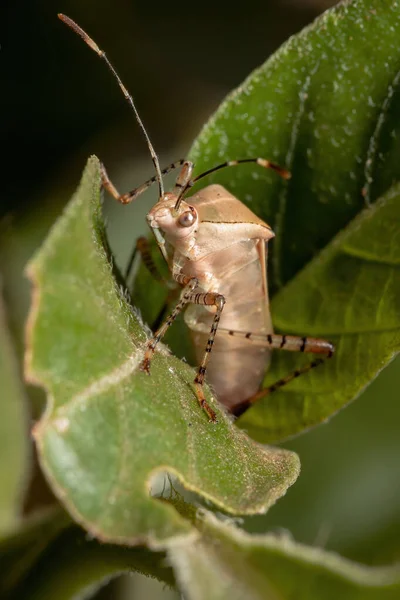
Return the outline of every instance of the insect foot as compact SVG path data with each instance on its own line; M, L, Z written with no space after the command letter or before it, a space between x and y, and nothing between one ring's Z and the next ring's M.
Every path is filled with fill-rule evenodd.
M206 413L209 419L209 422L214 423L218 423L217 415L213 409L209 405L205 398L202 385L199 385L196 379L194 382L196 390L196 395L200 406Z
M150 363L148 360L144 360L139 366L139 369L143 372L144 372L148 375L150 375Z
M209 418L209 422L217 424L218 422L217 416L215 412L211 408L205 400L202 402L200 404L204 411L205 411Z
M145 356L145 357L141 363L140 362L139 369L143 372L144 372L148 375L150 375L150 362L151 362L149 358Z
M208 410L209 418L209 422L217 424L218 422L218 420L216 414L213 410L208 407L209 411Z

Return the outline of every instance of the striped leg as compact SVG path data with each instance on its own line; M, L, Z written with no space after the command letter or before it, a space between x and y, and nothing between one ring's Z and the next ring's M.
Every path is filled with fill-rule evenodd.
M218 326L225 303L226 302L224 296L214 293L203 293L199 294L194 294L193 302L197 304L216 306L216 310L205 350L205 351L194 382L196 390L196 394L200 405L205 409L211 422L217 422L216 414L209 408L211 407L206 408L208 405L205 398L203 386L208 362L213 345Z
M280 379L272 385L261 390L232 409L232 413L236 416L240 416L252 405L262 398L279 389L301 375L320 365L333 356L335 349L334 345L330 342L324 339L289 335L271 334L262 335L249 332L241 332L224 329L220 329L218 334L245 338L251 343L273 349L280 349L295 352L303 352L324 355L324 358L320 357Z
M109 178L105 166L101 163L101 174L103 186L116 200L123 204L129 204L150 187L154 183L157 181L157 176L154 176L141 185L127 193L121 195L117 190ZM161 170L162 176L177 168L182 166L185 162L182 158Z
M175 307L169 316L161 326L154 334L152 338L148 341L144 358L140 366L140 369L150 375L150 366L157 344L164 336L168 329L176 319L177 317L191 300L192 295L194 290L198 284L197 278L182 276L178 274L175 278L178 283L184 285L179 302Z
M209 359L221 314L225 303L225 298L221 295L213 293L203 293L194 291L198 283L197 279L184 276L178 274L175 278L177 282L185 286L182 291L180 300L173 311L160 328L155 333L152 339L148 342L144 358L139 368L149 374L151 361L157 344L165 334L167 330L175 320L178 315L188 303L198 304L212 306L216 306L216 311L207 344L203 358L194 382L197 398L200 405L207 414L211 422L217 422L216 414L211 408L207 402L204 395L203 387L207 363Z
M264 168L273 170L279 174L283 179L290 179L290 174L287 170L272 162L266 159L260 158L252 158L248 159L243 159L227 161L204 172L190 180L191 173L193 169L193 163L181 159L172 163L161 170L161 174L164 175L179 167L186 165L177 179L175 186L174 192L179 198L183 196L187 189L191 187L199 180L219 170L229 167L240 165L246 163L254 163ZM136 188L124 194L120 194L110 180L104 165L105 164L101 164L101 172L103 187L118 201L123 204L129 204L150 187L150 186L158 180L156 175L151 178Z
M137 239L135 246L127 264L124 275L125 282L128 289L128 284L127 284L133 265L135 259L138 251L146 268L155 280L165 285L170 290L164 302L155 319L151 324L151 328L153 331L159 328L166 317L169 304L178 297L178 287L172 279L167 280L163 277L153 259L151 252L149 243L147 238L143 236Z
M163 277L160 273L153 259L151 252L149 243L147 238L141 235L137 240L128 262L124 273L124 277L125 281L127 281L131 273L134 261L138 251L145 266L156 281L167 283Z

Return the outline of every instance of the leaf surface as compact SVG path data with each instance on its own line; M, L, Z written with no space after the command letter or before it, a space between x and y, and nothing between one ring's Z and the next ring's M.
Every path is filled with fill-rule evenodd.
M398 600L400 591L400 568L396 567L370 568L344 559L333 553L296 543L287 536L261 535L251 536L229 525L220 522L209 514L203 521L203 534L196 542L171 544L170 559L175 569L177 579L189 600L240 600L244 598L255 600L329 600Z
M307 376L300 378L277 393L270 396L243 415L239 423L261 441L269 441L286 437L325 420L350 400L358 395L394 357L400 349L400 237L398 225L400 221L400 185L398 184L372 206L366 209L287 285L274 298L272 307L278 329L300 334L305 330L312 336L322 332L337 345L334 358ZM296 358L280 354L276 357L274 373L267 378L280 376L294 369Z

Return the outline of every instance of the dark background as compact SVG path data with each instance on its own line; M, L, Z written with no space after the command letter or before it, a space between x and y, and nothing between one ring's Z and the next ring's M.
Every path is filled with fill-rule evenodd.
M239 6L224 2L181 3L122 0L88 0L84 2L75 0L2 1L0 13L1 73L1 110L2 169L1 212L29 210L41 189L75 158L81 165L86 152L101 152L104 161L128 154L133 165L135 156L146 149L129 111L104 65L56 16L59 11L71 16L106 50L133 96L159 152L168 151L184 140L187 145L207 117L228 91L237 85L290 35L309 23L322 10L323 2L287 2L249 1ZM77 180L81 168L74 172ZM120 129L120 136L111 132Z

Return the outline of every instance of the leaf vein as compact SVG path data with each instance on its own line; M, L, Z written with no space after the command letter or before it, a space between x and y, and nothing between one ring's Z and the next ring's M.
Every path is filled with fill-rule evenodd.
M278 208L274 225L274 229L276 236L274 244L274 251L271 257L274 285L278 288L283 286L282 274L283 250L285 246L283 242L284 224L285 219L289 187L284 185L279 196ZM299 102L298 109L294 117L293 124L291 130L289 146L285 159L285 167L290 170L292 169L296 144L299 136L301 121L305 112L305 106L312 77L316 72L319 65L319 60L304 81L299 91Z
M400 70L396 72L396 73L392 81L388 86L387 93L382 103L381 109L377 118L376 125L370 139L367 152L367 156L364 168L365 184L363 188L365 203L369 207L371 204L371 185L373 181L372 172L378 152L378 139L385 121L386 116L395 93L394 91L400 81Z
M400 268L400 262L395 261L391 261L386 258L382 258L373 253L369 253L365 250L361 250L351 246L347 246L344 244L342 248L342 252L352 258L356 258L363 261L396 269Z
M110 372L89 384L85 389L70 398L67 403L62 406L57 410L57 414L71 409L74 405L82 403L94 398L120 383L130 376L135 371L138 366L143 353L138 351L122 364Z

